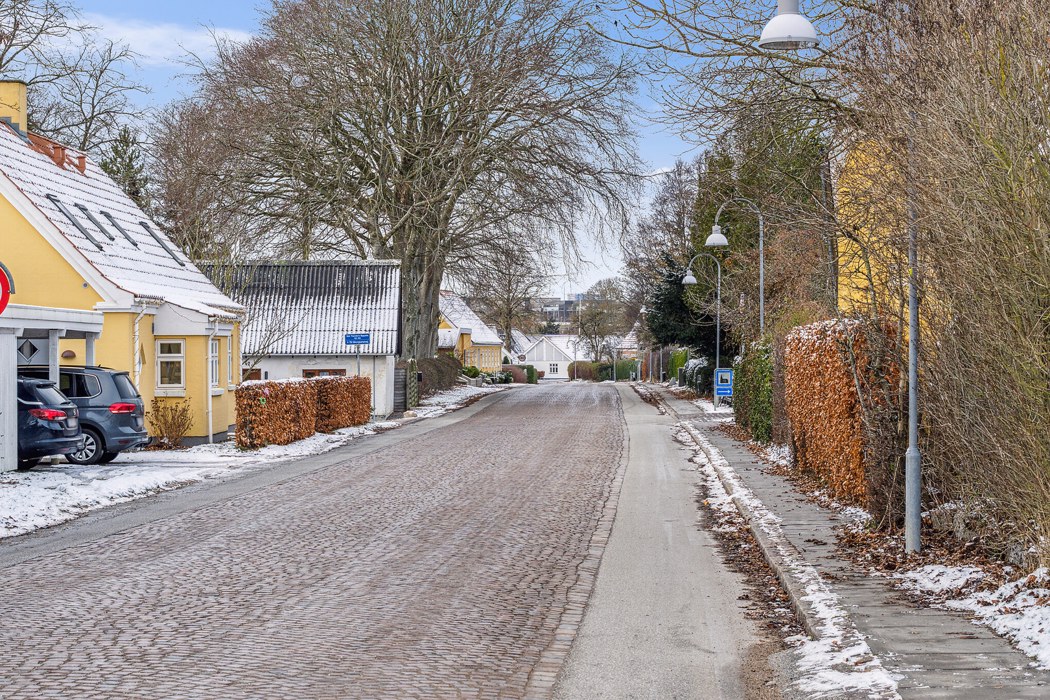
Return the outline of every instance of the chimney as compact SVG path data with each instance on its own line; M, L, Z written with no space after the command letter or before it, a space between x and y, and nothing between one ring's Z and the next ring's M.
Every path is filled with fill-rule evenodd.
M0 120L7 122L17 130L20 135L25 136L27 132L27 107L26 84L18 80L0 80Z
M86 156L82 154L78 154L76 158L76 167L81 174L85 174L86 168Z

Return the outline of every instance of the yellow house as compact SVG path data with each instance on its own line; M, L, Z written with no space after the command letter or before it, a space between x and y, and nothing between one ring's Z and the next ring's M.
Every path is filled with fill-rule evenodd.
M155 397L163 403L184 403L193 418L188 443L224 439L235 420L232 390L238 382L240 365L239 322L244 308L219 291L120 188L86 155L26 131L26 89L22 82L4 81L0 83L0 257L18 281L17 302L24 305L102 312L103 324L99 338L58 340L62 363L74 364L94 363L129 372L148 408ZM55 354L50 341L20 344L19 364L46 364Z
M503 343L496 332L483 322L459 295L442 289L439 300L439 351L450 352L466 366L474 366L485 372L499 371L502 367L503 351Z

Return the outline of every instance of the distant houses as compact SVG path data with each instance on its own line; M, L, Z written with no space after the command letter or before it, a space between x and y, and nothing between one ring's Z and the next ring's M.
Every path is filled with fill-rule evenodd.
M387 415L394 411L394 365L400 350L400 263L396 261L272 262L211 268L211 273L247 311L243 334L244 370L246 379L278 379L357 375L369 377L373 385L373 414Z
M495 331L481 320L460 296L451 291L441 290L439 301L439 352L445 352L453 355L465 366L474 366L485 372L495 372L501 369L504 351L503 342Z

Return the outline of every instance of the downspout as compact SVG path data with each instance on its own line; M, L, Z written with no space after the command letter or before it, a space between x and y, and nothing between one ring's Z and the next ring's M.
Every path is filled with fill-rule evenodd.
M211 350L212 342L218 332L218 318L212 318L213 328L209 334L206 346L207 367L206 376L206 406L207 438L208 444L213 444L213 404L212 387L213 383L212 368L212 357Z
M140 377L141 371L139 360L140 332L140 321L147 312L147 307L143 305L142 309L134 319L133 327L132 350L132 366L134 373L134 385L141 395Z

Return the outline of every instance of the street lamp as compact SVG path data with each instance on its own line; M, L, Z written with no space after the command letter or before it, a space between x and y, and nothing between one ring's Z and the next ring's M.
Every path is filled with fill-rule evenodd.
M721 213L727 205L734 202L747 205L758 217L759 257L759 294L760 316L760 335L764 336L764 217L758 206L751 200L741 197L734 197L724 202L717 211L711 233L704 245L708 247L724 247L729 244L718 223Z
M917 237L917 216L914 193L910 181L907 196L908 222L908 258L909 264L908 287L909 294L908 447L905 454L905 551L918 553L921 549L921 453L918 446L918 366L919 320ZM778 13L764 28L758 43L763 49L795 50L817 45L816 31L807 19L800 14L798 0L778 0ZM909 140L908 151L913 149Z
M758 45L762 49L785 50L798 50L816 46L818 41L815 29L808 19L799 12L799 0L778 0L778 8L777 15L766 24L759 38Z
M720 367L720 331L721 283L721 268L720 261L713 255L709 253L697 253L689 262L686 273L682 280L682 285L689 286L697 284L697 281L692 272L692 267L695 261L700 257L706 257L711 259L716 263L717 271L716 294L716 347L715 368L716 372ZM717 397L715 397L715 405L717 408L718 402Z

